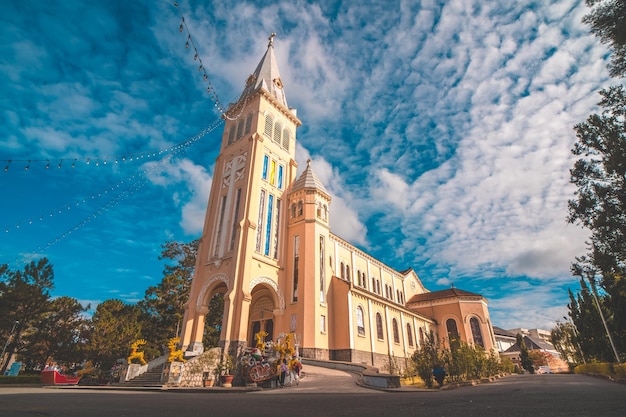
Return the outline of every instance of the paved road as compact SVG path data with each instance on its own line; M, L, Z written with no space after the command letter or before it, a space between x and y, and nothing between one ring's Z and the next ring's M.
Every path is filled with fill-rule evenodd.
M404 390L400 392L390 392L370 390L356 386L356 376L342 372L308 367L309 375L297 387L251 392L198 390L194 392L174 390L162 391L132 391L79 389L0 388L0 417L142 417L271 416L292 415L300 417L317 416L426 416L430 417L443 416L507 416L520 417L537 416L598 417L623 416L626 405L626 385L580 375L521 375L509 376L492 383L439 391Z

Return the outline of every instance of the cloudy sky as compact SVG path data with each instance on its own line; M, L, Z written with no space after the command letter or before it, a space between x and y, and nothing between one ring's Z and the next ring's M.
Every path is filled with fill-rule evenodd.
M303 167L307 158L332 195L331 230L399 271L412 266L430 291L456 286L486 296L494 324L504 328L549 328L567 312L567 288L579 288L569 271L570 262L585 252L586 231L566 223L567 201L575 192L568 180L575 125L597 110L598 90L608 85L607 52L580 21L587 10L581 1L512 1L508 0L398 1L178 1L193 43L186 49L187 33L178 31L182 19L173 1L69 0L8 0L0 17L0 224L0 262L17 269L30 260L46 256L55 267L55 295L69 295L93 306L112 297L134 303L162 279L161 244L169 240L187 242L199 237L221 134L220 113L206 87L213 86L221 104L234 101L265 51L269 33L276 32L275 49L289 105L296 108L303 125L298 131L297 162ZM205 81L193 56L195 45L209 79Z

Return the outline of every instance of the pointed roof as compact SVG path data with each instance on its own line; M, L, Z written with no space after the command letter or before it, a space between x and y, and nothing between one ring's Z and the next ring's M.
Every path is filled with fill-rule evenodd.
M274 53L273 40L276 34L272 33L269 38L267 50L256 68L253 74L251 74L246 83L246 86L241 96L242 98L264 87L285 109L289 109L283 88L282 82L278 68L277 61Z
M299 178L294 182L292 188L292 192L307 188L312 188L316 189L320 191L330 198L330 194L326 190L324 186L317 176L313 171L311 165L311 161L312 160L308 159L306 168Z

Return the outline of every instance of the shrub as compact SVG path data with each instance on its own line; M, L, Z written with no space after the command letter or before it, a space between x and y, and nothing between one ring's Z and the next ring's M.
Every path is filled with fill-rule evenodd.
M583 364L575 367L574 372L578 374L584 373L588 373L605 375L610 376L614 375L613 364L607 363L594 362L594 363Z

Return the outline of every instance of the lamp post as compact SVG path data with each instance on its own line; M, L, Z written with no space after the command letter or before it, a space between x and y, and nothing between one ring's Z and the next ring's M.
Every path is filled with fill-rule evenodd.
M16 320L15 321L5 344L3 348L2 353L0 356L0 360L2 360L2 372L3 374L6 367L5 365L7 361L4 360L4 356L7 348L11 341L15 330L20 321Z

